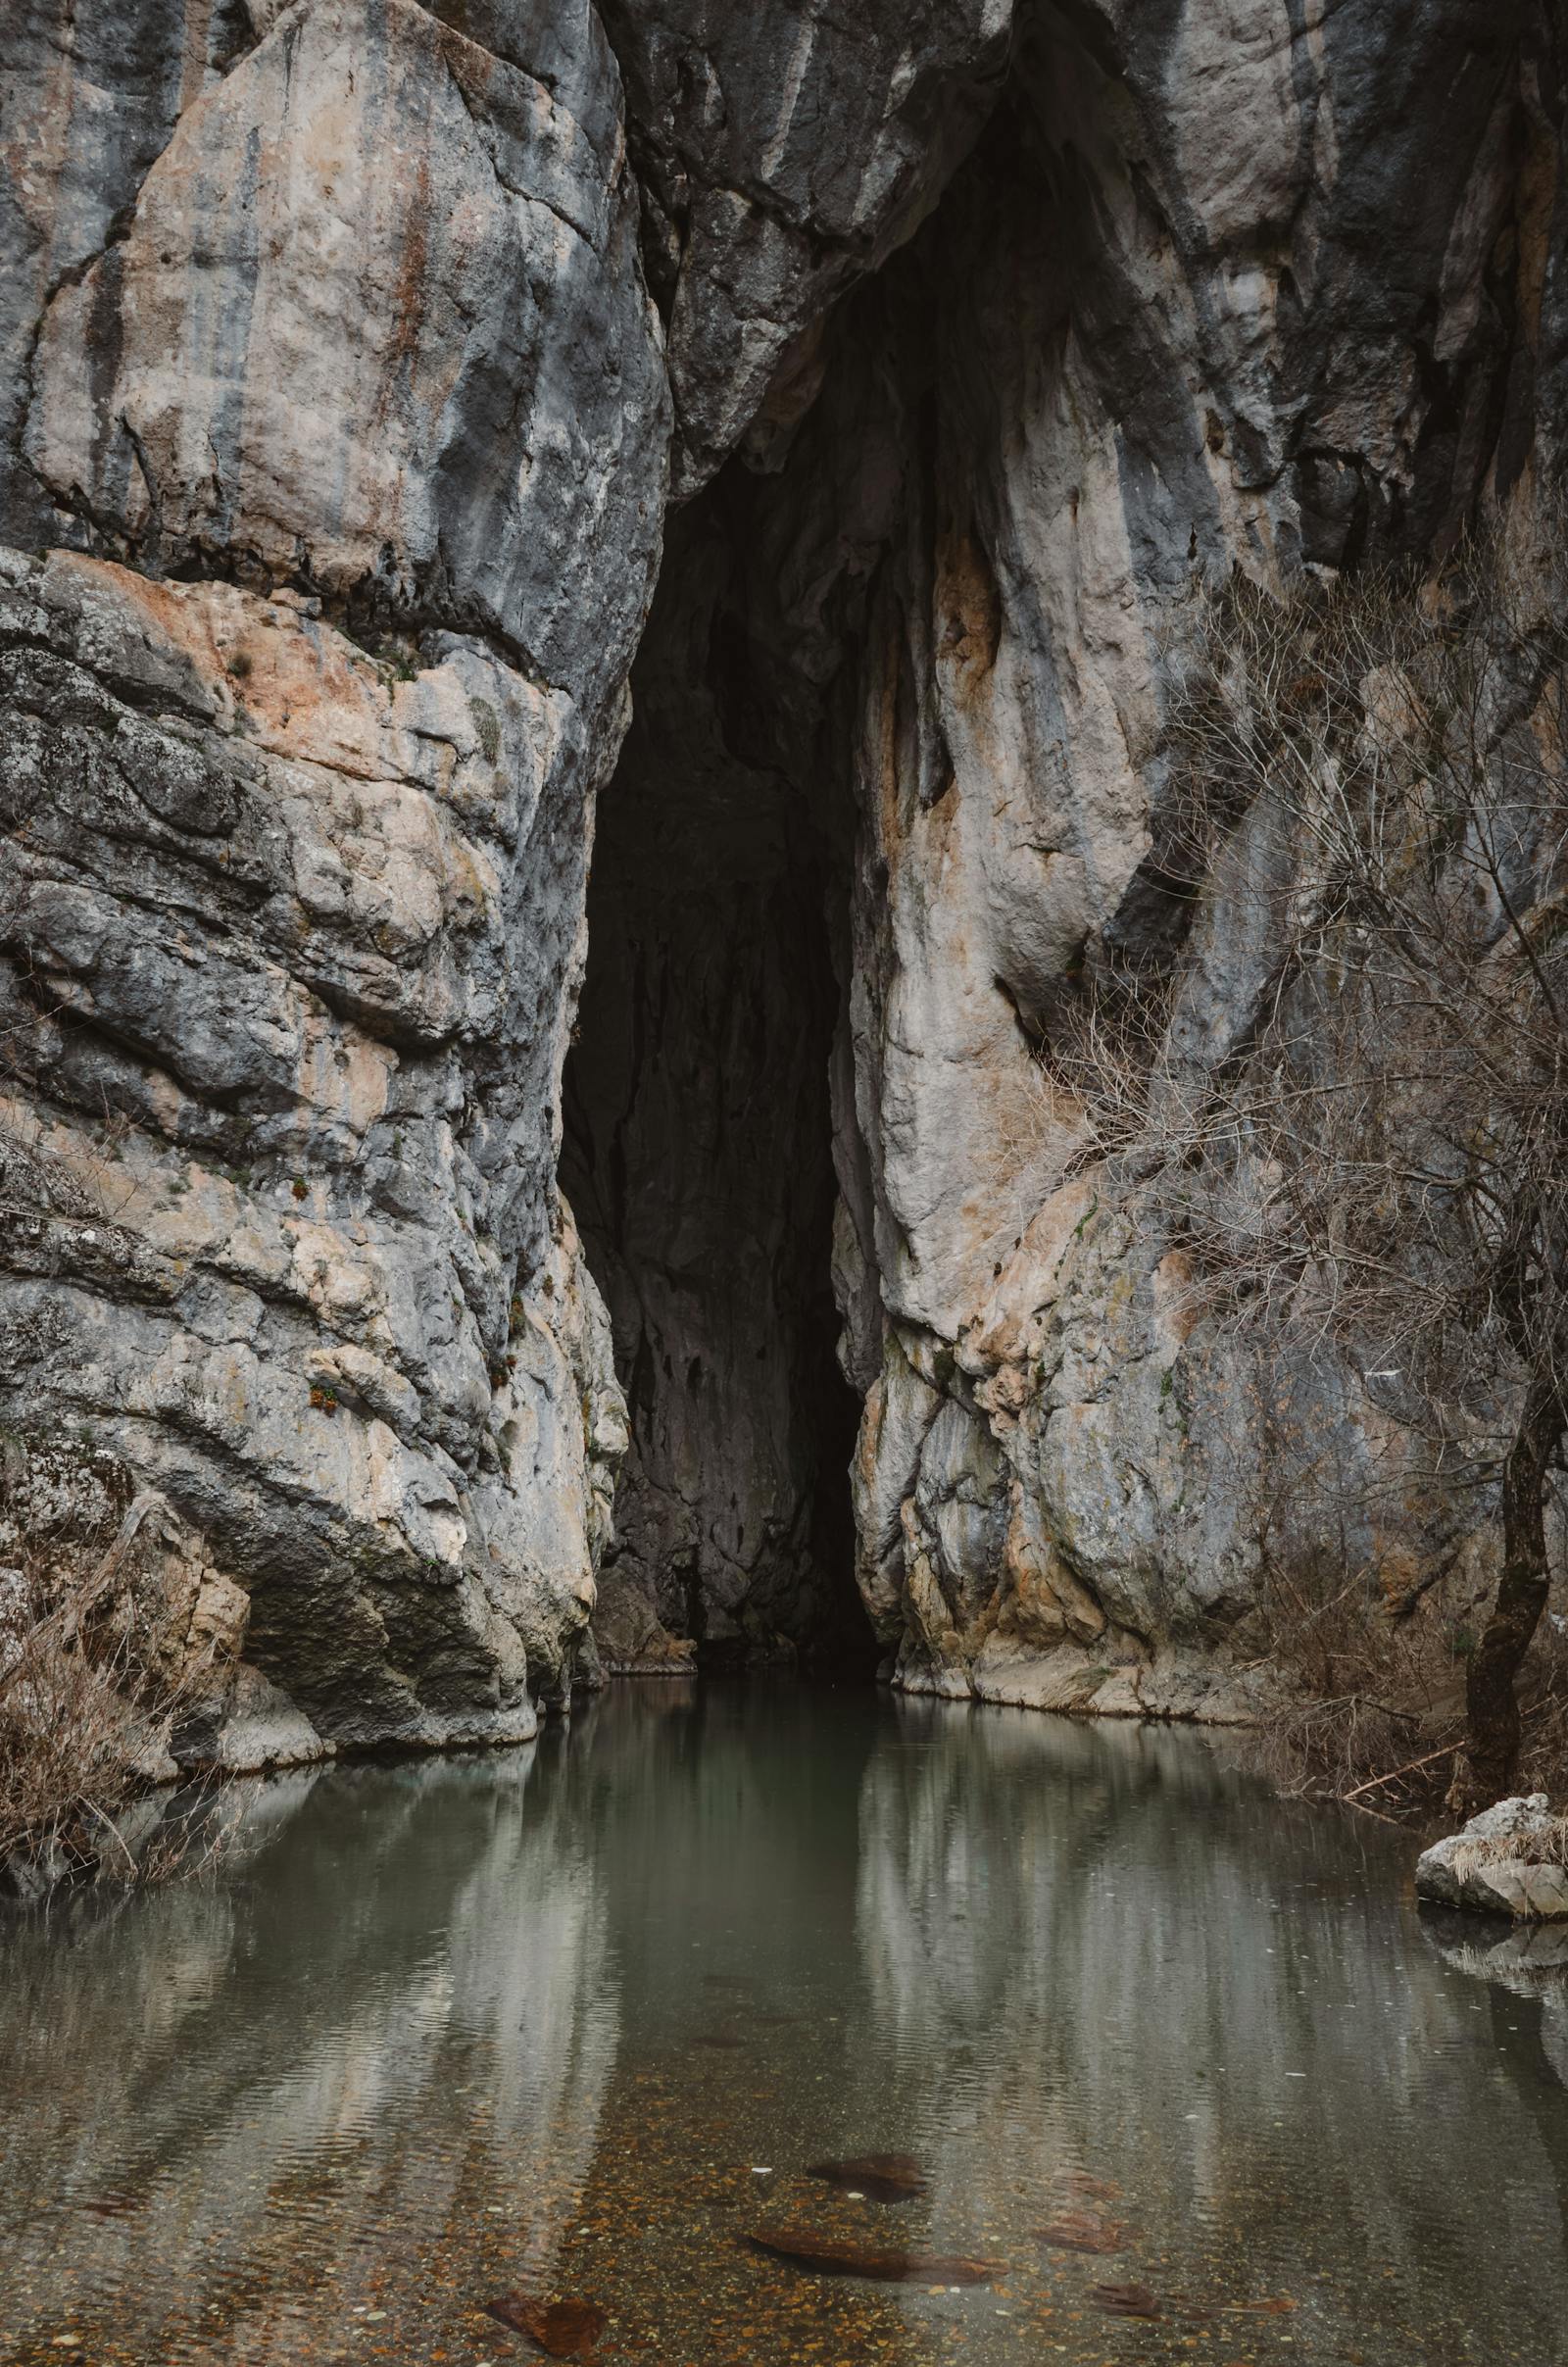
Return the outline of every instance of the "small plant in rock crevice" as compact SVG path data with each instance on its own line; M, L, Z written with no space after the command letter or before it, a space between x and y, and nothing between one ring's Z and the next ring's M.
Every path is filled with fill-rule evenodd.
M1467 1840L1453 1861L1456 1874L1465 1869L1521 1860L1532 1864L1568 1866L1568 1816L1558 1815L1522 1838L1517 1835Z
M492 766L498 762L501 743L501 721L496 710L488 701L471 695L468 704L476 734L485 762Z

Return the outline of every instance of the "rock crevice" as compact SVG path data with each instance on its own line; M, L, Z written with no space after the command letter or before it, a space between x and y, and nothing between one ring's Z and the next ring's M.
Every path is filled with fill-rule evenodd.
M1266 964L1220 874L1174 890L1169 713L1200 601L1238 574L1271 587L1385 560L1433 561L1477 517L1528 522L1562 467L1565 421L1561 27L1545 1L1355 0L1315 16L1279 0L980 0L832 15L810 5L475 0L144 0L113 24L28 0L12 46L0 141L0 1421L72 1433L154 1490L245 1601L246 1682L279 1689L322 1744L520 1734L598 1650L618 1666L855 1643L866 1616L905 1686L1113 1711L1234 1715L1258 1558L1234 1474L1264 1456L1257 1372L1191 1308L1179 1245L1137 1181L1077 1162L1083 1116L1042 1060L1092 974L1191 957L1172 1046L1201 1063L1245 1043ZM1349 1375L1324 1364L1290 1385L1349 1464L1379 1449Z

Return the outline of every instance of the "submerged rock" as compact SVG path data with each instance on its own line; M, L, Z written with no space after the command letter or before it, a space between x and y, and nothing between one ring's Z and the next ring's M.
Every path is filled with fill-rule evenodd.
M1091 2289L1091 2296L1102 2309L1110 2315L1156 2321L1167 2314L1167 2306L1164 2300L1149 2288L1139 2285L1099 2284Z
M918 2196L927 2191L928 2181L920 2164L910 2156L891 2152L811 2164L807 2175L880 2203L899 2203Z
M996 2260L879 2248L802 2230L763 2230L748 2235L743 2241L754 2250L819 2274L858 2277L884 2283L918 2283L968 2286L990 2284L1005 2274L1005 2264Z
M1122 2225L1087 2212L1071 2212L1038 2231L1038 2240L1048 2247L1101 2255L1118 2252L1125 2246L1126 2231Z
M1415 1872L1417 1896L1444 1905L1509 1917L1522 1922L1544 1922L1568 1918L1568 1862L1564 1862L1564 1819L1551 1813L1547 1796L1539 1794L1506 1799L1474 1817L1459 1834L1444 1838L1421 1855Z
M525 2338L544 2354L555 2359L573 2359L591 2367L597 2358L597 2346L609 2323L605 2310L589 2300L570 2297L546 2302L526 2293L518 2293L497 2297L483 2305L488 2315Z
M1211 2305L1181 2294L1161 2294L1145 2285L1104 2283L1091 2287L1091 2298L1108 2315L1150 2321L1169 2318L1182 2325L1208 2326L1218 2317L1222 2305L1228 2314L1246 2316L1280 2315L1295 2308L1288 2295L1252 2303Z

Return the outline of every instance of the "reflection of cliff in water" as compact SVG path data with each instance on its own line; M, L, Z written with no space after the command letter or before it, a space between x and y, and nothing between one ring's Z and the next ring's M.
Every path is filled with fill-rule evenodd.
M260 1789L240 1844L249 1854L217 1885L178 1885L84 1929L74 1947L35 1925L11 1932L0 1959L10 2037L0 2070L0 2234L7 2259L0 2338L15 2358L61 2317L36 2318L29 2295L64 2244L77 2263L73 2325L94 2325L93 2289L119 2295L91 2357L284 2361L310 2341L327 2357L370 2306L383 2310L396 2356L451 2323L442 2249L456 2232L471 2246L474 2219L497 2241L496 2277L513 2284L545 2262L586 2172L615 2050L619 2006L607 1970L603 1891L581 1825L581 1770L548 1737L542 1746L480 1763L433 1762L293 1778Z
M338 1770L261 1791L248 1854L203 1883L0 1934L0 2367L42 2367L67 2330L92 2367L304 2367L513 2355L484 2302L520 2287L603 2308L612 2361L858 2361L996 2367L1212 2360L1452 2367L1556 2360L1567 2311L1568 2115L1560 1979L1534 1943L1446 1942L1400 1890L1413 1854L1403 1834L1281 1803L1236 1776L1199 1737L789 1686L618 1688L525 1757ZM995 2289L808 2277L743 2241L765 2228L1002 2264ZM817 2168L882 2152L915 2155L929 2185L886 2209ZM1149 2290L1163 2317L1113 2325L1104 2296Z
M856 1809L873 1731L869 1697L765 1680L734 1685L668 1681L611 1688L595 1706L594 1755L614 1773L614 1813L601 1821L598 1863L611 1900L615 1956L638 2002L636 2045L643 2052L684 2040L694 2022L693 1983L711 1969L710 1958L832 2010L844 2003L836 1989L854 1961Z
M1453 1910L1426 1908L1421 1917L1423 1935L1445 1964L1468 1977L1470 2002L1485 2001L1492 2036L1521 2105L1534 2123L1554 2193L1564 2257L1568 2257L1568 1930L1558 1924L1513 1925Z
M1134 2230L1115 2272L1192 2293L1253 2299L1288 2288L1307 2312L1296 2334L1316 2354L1470 2359L1477 2318L1474 2250L1478 2184L1531 2262L1510 2342L1532 2326L1540 2345L1517 2354L1555 2358L1568 2296L1560 2218L1568 2110L1534 2030L1544 2007L1488 1988L1413 1945L1402 1839L1254 1793L1183 1733L1078 1725L936 1702L902 1701L867 1768L861 1795L858 1927L870 1995L867 2031L902 2066L907 2129L933 2167L933 2217L957 2220L977 2191L1070 2196L1075 2172L1123 2190L1104 2209ZM1461 2154L1430 2143L1437 2126L1452 2131Z

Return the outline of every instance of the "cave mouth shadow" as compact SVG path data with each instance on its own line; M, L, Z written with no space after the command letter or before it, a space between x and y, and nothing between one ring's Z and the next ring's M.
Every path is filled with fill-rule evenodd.
M629 1403L631 1442L617 1484L614 1541L605 1555L594 1633L608 1668L656 1662L662 1637L692 1639L704 1671L798 1661L871 1675L877 1649L857 1587L849 1482L860 1404L839 1369L832 1269L836 1199L830 1068L840 1024L853 839L849 784L824 777L807 705L755 610L752 484L732 468L673 520L661 582L632 679L634 718L615 772L600 797L588 905L588 959L565 1078L562 1184L612 1318L617 1373Z

